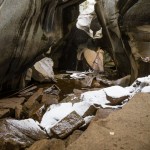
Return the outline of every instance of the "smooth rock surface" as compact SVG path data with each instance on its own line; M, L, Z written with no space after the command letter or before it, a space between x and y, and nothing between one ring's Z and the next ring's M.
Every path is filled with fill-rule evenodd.
M54 139L48 140L49 139L44 139L36 142L29 148L26 150L65 150L65 144L62 140L58 139Z
M69 146L68 145L67 150L101 150L109 150L124 149L141 150L141 149L145 150L149 150L150 146L150 108L150 103L149 94L144 94L140 93L136 95L120 110L112 113L105 119L100 119L96 121L93 121L85 132L73 143Z

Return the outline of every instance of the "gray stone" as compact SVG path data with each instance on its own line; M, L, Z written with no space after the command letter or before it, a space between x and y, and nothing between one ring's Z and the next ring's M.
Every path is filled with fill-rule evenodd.
M79 128L80 126L84 124L84 119L81 117L75 112L75 111L71 113L59 122L53 127L52 126L51 130L54 134L60 138L64 138L66 137L75 130Z
M38 62L36 62L32 68L32 78L37 81L42 82L49 82L53 80L54 78L53 66L53 62L52 59L48 58L44 58Z
M0 121L0 149L5 150L11 149L14 150L19 150L19 149L27 147L34 143L36 141L42 139L47 138L46 133L40 129L40 128L36 122L33 119L21 120L20 121L12 119L5 119Z

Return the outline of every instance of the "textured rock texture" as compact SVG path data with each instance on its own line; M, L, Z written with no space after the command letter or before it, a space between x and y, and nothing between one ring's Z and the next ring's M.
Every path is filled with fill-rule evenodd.
M15 1L9 0L2 0L0 3L0 13L1 11L0 18L1 22L0 27L0 44L1 42L0 51L0 57L1 55L0 64L0 81L1 89L7 88L16 88L20 86L23 86L22 79L24 76L25 71L41 58L41 55L47 51L52 44L56 44L63 36L63 31L62 22L63 18L62 16L65 9L78 3L82 0L69 1L65 1L47 0L26 0L22 1L14 0ZM70 23L68 18L66 21L66 27ZM68 12L72 12L72 9L68 9Z
M51 130L54 134L60 138L64 138L66 137L72 132L77 129L82 125L84 124L84 119L81 117L75 112L75 111L71 113L59 122L53 127L52 126Z

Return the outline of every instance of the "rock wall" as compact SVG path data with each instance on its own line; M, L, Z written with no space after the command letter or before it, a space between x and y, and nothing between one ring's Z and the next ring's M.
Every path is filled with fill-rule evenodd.
M56 43L62 38L63 34L63 20L62 16L63 14L63 10L68 7L80 2L81 0L69 1L45 0L22 0L24 1L16 0L0 0L0 18L1 22L0 27L0 57L1 55L0 64L0 84L1 88L0 89L9 88L13 85L17 86L12 88L16 88L17 88L19 80L26 69L40 59L42 54L48 50L51 45Z

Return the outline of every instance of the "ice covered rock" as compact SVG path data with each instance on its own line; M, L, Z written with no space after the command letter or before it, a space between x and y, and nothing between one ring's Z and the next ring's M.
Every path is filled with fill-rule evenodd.
M82 94L81 93L81 97L80 97L82 101L84 101L92 105L101 106L103 108L115 108L122 107L122 105L115 105L113 106L111 105L109 100L108 100L105 92L104 89L100 89L102 90L93 91L89 91Z
M0 149L12 149L14 148L19 149L27 147L34 143L36 141L42 139L47 138L46 133L42 130L41 129L36 122L32 119L20 120L20 121L12 119L5 119L0 121Z
M84 101L92 105L97 104L95 105L100 105L104 108L107 107L107 103L108 103L110 102L106 99L106 95L104 91L102 90L98 90L96 91L89 91L82 94L81 93L81 97L80 97L82 101Z
M104 92L106 93L107 101L108 99L111 103L112 104L116 104L114 105L121 104L121 102L127 99L127 97L128 99L130 95L129 91L124 88L120 86L114 86L106 88L105 87Z
M54 104L49 107L43 117L40 124L43 128L45 128L48 134L51 135L51 133L50 129L54 126L61 120L71 113L73 110L74 112L72 105L72 103L62 103L58 104Z
M53 127L52 126L51 130L54 134L60 138L64 138L66 137L75 130L77 129L84 124L84 119L74 111L71 113L59 122Z
M45 57L47 58L44 58L38 62L36 63L35 64L32 68L32 78L37 81L42 82L49 82L53 80L54 78L53 66L53 62L52 59Z

